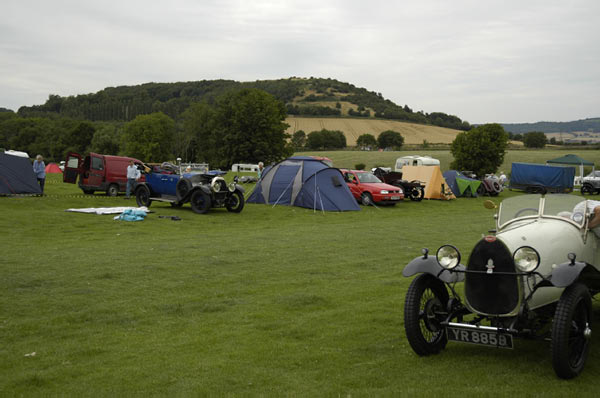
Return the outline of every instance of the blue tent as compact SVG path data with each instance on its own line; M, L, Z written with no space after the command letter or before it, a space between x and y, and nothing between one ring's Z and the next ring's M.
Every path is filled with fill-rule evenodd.
M318 210L331 211L340 211L361 210L347 186L339 169L329 167L322 162L311 157L298 156L289 158L265 169L260 180L247 200L247 203L256 203L278 205L291 205Z
M467 197L477 197L477 188L481 185L481 181L464 176L463 174L455 170L450 170L443 173L443 176L453 193L457 198L462 196Z

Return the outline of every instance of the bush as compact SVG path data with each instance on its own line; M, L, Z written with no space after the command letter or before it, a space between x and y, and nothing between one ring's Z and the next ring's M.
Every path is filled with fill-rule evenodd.
M356 169L354 170L364 170L366 166L364 163L357 163L359 164L355 164L354 168Z

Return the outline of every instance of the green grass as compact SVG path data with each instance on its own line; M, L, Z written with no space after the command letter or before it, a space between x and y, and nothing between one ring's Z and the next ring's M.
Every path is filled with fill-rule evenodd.
M433 394L446 396L465 394L540 395L594 394L600 369L600 338L594 333L592 351L583 375L567 383L554 377L548 342L516 340L516 350L503 351L450 343L442 354L425 358L415 356L405 338L402 318L404 295L411 280L401 276L402 268L426 246L433 250L443 243L454 243L466 258L472 245L493 226L492 213L481 205L485 198L400 203L392 208L361 207L361 212L326 213L286 206L247 205L240 215L218 209L201 216L192 212L189 205L173 210L168 204L154 203L146 221L134 223L114 221L112 217L64 212L65 208L119 206L135 202L101 195L82 196L77 187L49 177L45 197L0 197L1 230L0 287L0 396L34 395L298 395L307 396ZM361 152L330 153L332 159L368 163ZM178 215L182 221L157 218L161 215ZM520 194L506 191L501 197Z
M423 149L417 149L413 150L381 152L375 151L326 151L304 152L298 154L305 155L311 154L328 157L332 159L336 167L345 168L354 168L355 164L360 163L366 164L366 168L370 169L377 166L394 167L396 159L402 156L418 154L431 156L440 160L440 166L443 171L448 170L453 159L451 153L447 150ZM570 153L575 154L600 166L600 150L562 149L542 149L544 150L533 149L521 150L508 150L503 163L499 170L509 174L511 170L511 164L514 162L520 162L544 164L548 160L563 156ZM576 166L576 175L579 175L579 168ZM586 168L586 170L591 170L591 168Z

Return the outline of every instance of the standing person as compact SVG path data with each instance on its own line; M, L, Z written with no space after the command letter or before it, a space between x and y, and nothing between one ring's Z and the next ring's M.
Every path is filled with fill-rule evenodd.
M263 173L264 166L263 162L259 162L258 165L258 173L257 171L258 179L260 180L262 176L262 171Z
M133 160L130 160L129 165L127 168L127 176L126 195L125 199L129 199L130 198L130 194L137 180L140 178L141 174L137 167L135 165Z
M38 154L35 159L33 163L33 171L37 177L38 185L39 183L41 190L42 195L44 191L45 179L46 175L45 170L45 163L44 163L42 155Z

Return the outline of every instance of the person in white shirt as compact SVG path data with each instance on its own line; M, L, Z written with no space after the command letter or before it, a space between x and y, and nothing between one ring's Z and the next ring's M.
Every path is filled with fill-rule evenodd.
M140 178L141 174L137 167L135 165L133 160L130 160L129 165L127 168L127 176L126 195L126 199L130 199L130 194L137 180Z

